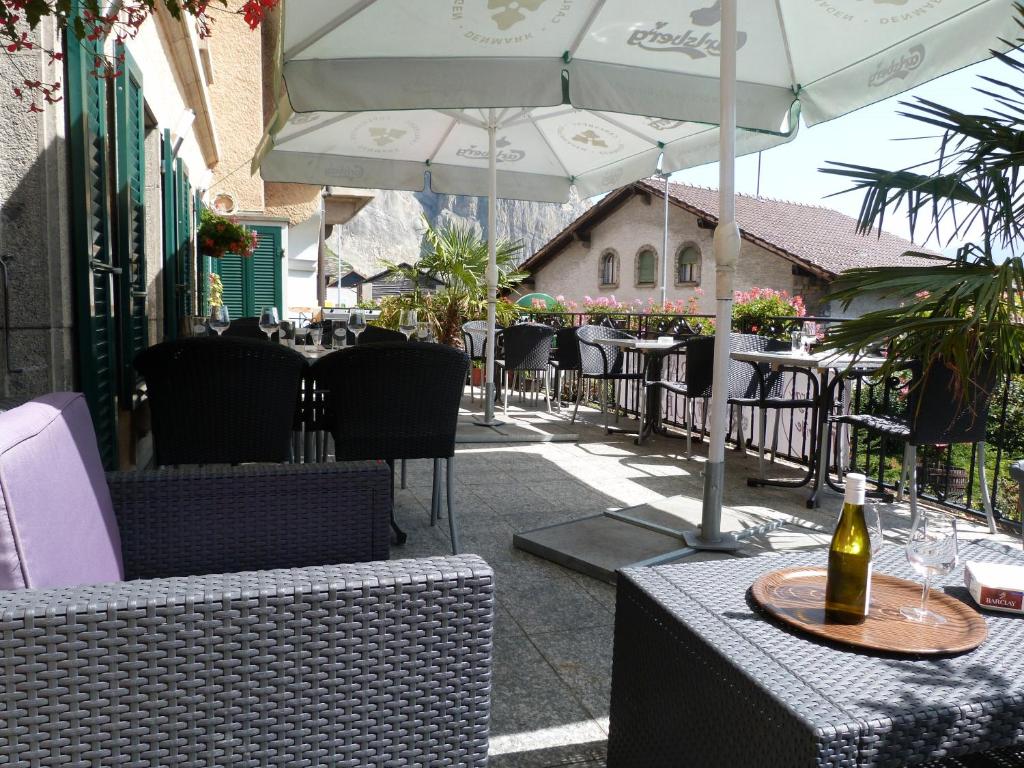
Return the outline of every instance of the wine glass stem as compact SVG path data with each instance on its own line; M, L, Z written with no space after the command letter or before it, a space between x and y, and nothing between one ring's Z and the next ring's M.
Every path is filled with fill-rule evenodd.
M921 607L922 613L927 613L927 606L930 589L930 573L926 575L922 596Z

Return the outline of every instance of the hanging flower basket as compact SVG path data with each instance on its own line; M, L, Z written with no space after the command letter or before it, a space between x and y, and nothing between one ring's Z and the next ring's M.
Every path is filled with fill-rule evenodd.
M227 254L234 254L244 257L251 256L258 242L258 235L241 224L235 219L219 215L209 210L203 210L200 217L200 225L198 235L198 245L200 254L218 259Z

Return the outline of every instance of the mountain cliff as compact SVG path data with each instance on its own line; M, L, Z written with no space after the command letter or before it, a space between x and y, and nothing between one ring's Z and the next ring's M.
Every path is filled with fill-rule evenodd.
M380 190L372 201L346 225L335 228L328 242L330 248L362 275L371 275L380 272L382 260L414 263L419 257L425 218L432 224L459 221L472 223L482 231L486 230L487 198L433 194L429 192L408 192ZM573 199L564 205L513 200L498 200L497 213L498 237L524 241L524 247L520 257L523 261L589 207L589 202Z

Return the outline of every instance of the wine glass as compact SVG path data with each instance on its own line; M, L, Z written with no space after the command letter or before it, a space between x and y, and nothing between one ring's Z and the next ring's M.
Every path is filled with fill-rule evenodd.
M810 353L812 344L816 342L817 338L817 331L816 324L812 321L805 321L802 326L803 343L805 352Z
M208 323L209 321L209 325L220 337L226 329L230 326L230 314L227 305L212 306Z
M356 308L351 314L349 318L348 329L351 330L355 338L355 343L358 344L359 335L366 329L367 325L364 311Z
M414 309L410 310L402 310L399 323L399 330L406 335L407 340L411 340L412 334L417 330L418 318L417 310Z
M878 503L866 503L864 506L864 515L869 534L871 556L873 560L878 556L884 543L883 530Z
M278 330L280 322L276 306L263 306L259 319L259 327L267 336L269 341L274 333Z
M909 620L920 624L936 625L946 623L945 618L927 609L930 586L930 580L933 575L948 575L956 565L958 557L958 544L955 518L948 515L922 512L911 530L906 547L907 558L914 570L925 577L921 603L920 607L902 607L899 612Z
M421 320L417 326L416 335L419 341L426 342L429 337L429 327L427 322Z
M322 339L323 330L319 325L312 325L306 328L308 342L307 351L316 354L319 350Z

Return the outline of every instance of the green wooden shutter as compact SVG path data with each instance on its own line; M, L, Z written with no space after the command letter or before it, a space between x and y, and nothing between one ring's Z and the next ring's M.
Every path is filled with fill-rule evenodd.
M76 309L78 375L89 405L104 466L111 470L117 465L117 426L116 381L118 367L114 305L114 268L111 249L106 136L107 81L92 75L95 58L101 51L101 44L95 41L79 40L70 31L66 36L66 97L68 120L70 187L70 207L72 224L73 274Z
M177 315L180 320L194 313L195 275L192 238L191 188L183 161L180 157L176 162L176 202L178 293Z
M252 314L257 315L263 306L276 306L279 314L283 313L282 300L281 249L281 231L279 227L251 227L258 234L258 242L251 258L251 284Z
M283 314L282 297L282 270L281 229L276 226L249 226L258 234L258 242L251 257L244 258L231 254L214 260L213 269L220 277L224 288L223 298L232 318L257 316L263 306L277 306L279 314Z
M197 294L197 314L204 315L208 313L209 307L209 275L212 270L211 257L200 254L198 258ZM201 213L204 207L200 193L197 189L194 199L193 231L198 234L201 220Z
M164 337L169 340L177 338L178 333L177 296L178 272L177 267L178 243L176 192L176 183L170 130L166 129L163 133L161 145L162 161L161 165L163 245L163 293Z
M223 286L223 302L228 308L231 318L235 319L248 316L246 298L248 293L245 283L245 272L242 258L232 254L228 254L220 258L213 260L213 271L220 276Z
M122 407L133 407L138 377L131 364L135 356L148 346L148 337L145 220L145 136L142 76L130 54L119 44L116 51L123 60L122 69L116 81L116 117L115 134L117 153L118 262L122 272L119 281L120 358L121 362L119 389Z

